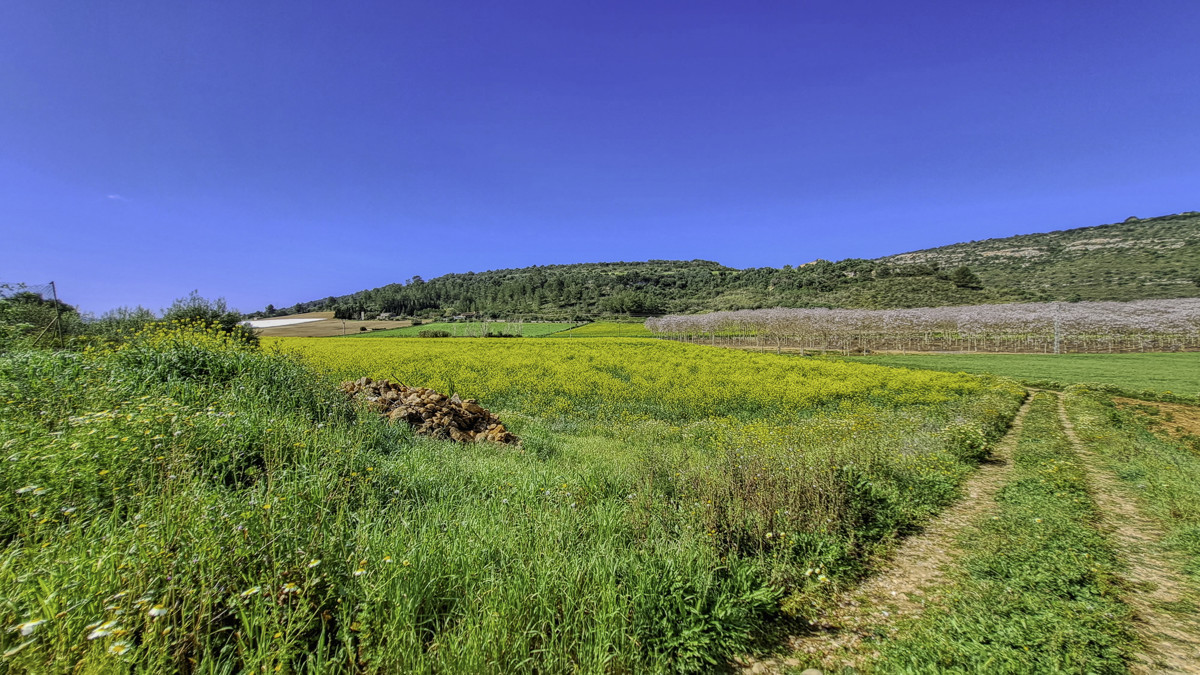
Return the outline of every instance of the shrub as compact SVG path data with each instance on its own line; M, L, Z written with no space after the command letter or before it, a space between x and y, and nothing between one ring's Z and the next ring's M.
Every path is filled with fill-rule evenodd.
M418 333L418 337L425 338L447 338L451 337L451 333L449 331L441 330L423 330Z

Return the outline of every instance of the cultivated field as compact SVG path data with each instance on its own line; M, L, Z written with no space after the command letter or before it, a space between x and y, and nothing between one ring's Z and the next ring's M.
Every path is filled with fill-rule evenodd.
M363 330L374 331L393 329L410 325L408 321L350 320L339 320L334 318L334 312L311 312L308 313L274 317L268 321L283 321L301 319L309 319L309 321L288 325L276 325L255 329L259 335L267 337L329 337L360 334Z
M357 337L419 337L420 333L428 331L444 331L452 337L482 337L485 333L492 334L519 335L523 337L542 337L568 329L575 325L570 323L490 321L491 322L438 322L367 333L358 333Z
M651 337L654 335L640 323L604 322L593 322L554 334L554 337Z
M1100 353L1200 350L1200 298L1119 302L1023 303L879 310L779 308L648 318L645 326L656 335L679 340L734 346L781 349L785 347L854 353L881 351L907 352Z
M1110 385L1129 392L1168 393L1200 399L1200 352L1181 353L1107 354L1069 354L1051 355L1029 354L899 354L849 357L849 361L910 368L918 368L952 372L989 373L1018 379L1027 382L1059 386L1084 383Z

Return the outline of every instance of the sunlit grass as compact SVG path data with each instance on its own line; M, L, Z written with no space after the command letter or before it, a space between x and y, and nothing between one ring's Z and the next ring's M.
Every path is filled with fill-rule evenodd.
M0 650L13 671L255 671L506 672L709 671L745 649L784 611L804 612L804 601L861 577L874 553L953 498L971 463L969 425L985 440L1001 434L1022 393L1013 386L972 377L798 361L643 341L295 340L325 375L294 357L248 348L208 331L157 329L118 347L79 354L17 353L0 356L0 441L7 464L0 474L0 582L7 591L0 612ZM525 440L520 448L427 441L351 405L335 387L336 377L382 375L480 398Z

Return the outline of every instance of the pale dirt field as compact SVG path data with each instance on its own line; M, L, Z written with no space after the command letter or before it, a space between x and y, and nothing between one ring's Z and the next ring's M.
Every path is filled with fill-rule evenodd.
M330 337L343 335L343 323L345 336L360 333L363 326L372 331L406 327L411 325L411 321L347 320L343 321L333 318L334 312L311 312L271 318L271 320L290 319L322 319L320 320L284 326L279 326L257 329L258 335L269 337Z

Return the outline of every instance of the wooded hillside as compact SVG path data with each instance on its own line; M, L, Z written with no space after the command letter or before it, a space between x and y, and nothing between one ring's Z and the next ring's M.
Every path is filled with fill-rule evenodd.
M483 318L522 315L551 319L581 319L617 315L637 316L770 307L833 307L883 309L1026 301L1123 300L1200 296L1200 212L1188 213L1114 224L964 243L868 260L814 261L778 268L735 269L705 260L570 264L449 274L426 281L416 276L405 282L276 309L271 307L263 314L334 310L341 319L386 312L403 316L431 317L473 313Z

